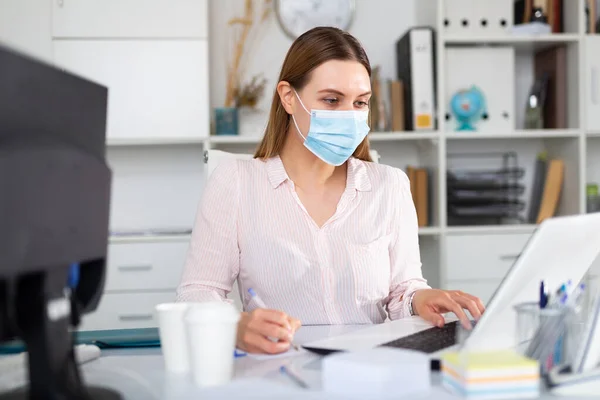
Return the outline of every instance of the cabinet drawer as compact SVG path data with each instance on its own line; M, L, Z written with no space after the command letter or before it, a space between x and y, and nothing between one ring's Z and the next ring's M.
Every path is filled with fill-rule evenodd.
M152 293L134 293L104 294L96 311L83 317L79 331L90 330L125 329L146 328L158 327L158 322L156 317L155 308L156 305L164 302L171 302L175 300L175 291Z
M207 0L67 0L52 0L53 4L52 21L53 25L52 32L55 38L171 38L206 38L208 34L207 24L208 20Z
M179 284L189 244L185 242L170 242L162 243L111 243L108 248L107 277L104 291L157 290L175 290Z
M467 235L449 235L446 239L447 260L446 265L446 277L447 281L458 280L502 279L513 264L525 246L531 234L525 233L521 234L501 234Z
M490 300L502 281L501 279L497 280L463 281L448 281L443 287L448 290L459 290L477 297L479 297L486 307Z
M109 90L107 125L107 139L134 139L138 138L151 139L176 137L181 138L194 138L205 137L209 135L208 60L208 51L207 42L203 40L172 41L150 40L113 41L107 40L81 41L77 40L62 40L53 42L55 63L66 70L106 86Z

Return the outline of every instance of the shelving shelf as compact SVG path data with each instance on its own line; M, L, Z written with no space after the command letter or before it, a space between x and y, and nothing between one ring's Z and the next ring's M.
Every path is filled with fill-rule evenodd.
M516 49L526 51L535 50L535 51L561 44L576 43L581 39L579 34L562 33L564 34L549 34L533 35L511 34L506 34L479 36L447 35L443 36L443 44L450 46L471 46L494 45L510 45L515 47Z
M441 228L433 226L429 226L431 227L423 227L419 228L419 235L422 236L435 236L441 234Z
M205 138L177 137L162 137L158 138L144 137L138 138L108 138L105 144L109 147L130 146L157 146L180 145L201 145L205 144L206 140Z
M412 131L398 132L373 132L369 134L370 143L429 140L438 140L442 135L448 139L465 139L469 140L488 139L516 139L575 138L579 136L581 131L577 129L543 129L541 130L517 130L506 132L487 132L483 131L463 132L447 131L442 133L437 131L427 132L416 132ZM139 138L111 139L107 140L107 146L111 147L126 146L154 146L177 145L207 145L211 144L224 145L230 144L235 145L254 145L260 143L261 137L247 136L227 136L211 136L207 138L186 138L176 137L154 138ZM593 132L586 135L590 137L600 136L600 132Z
M257 144L261 141L261 137L249 136L236 136L223 135L219 136L211 136L207 139L209 143L220 144Z
M483 132L479 131L473 132L445 132L444 136L449 139L466 139L470 140L487 139L533 139L556 138L577 138L581 133L581 131L574 129L555 129L549 129L545 130L517 130L505 133L495 132Z
M409 131L405 132L373 132L369 134L369 138L370 142L398 141L425 140L430 139L432 140L439 139L439 132L422 132Z
M476 226L450 226L446 228L446 232L450 234L487 234L510 233L533 233L538 226L534 224L518 224L516 225L498 225Z
M113 235L109 236L109 243L114 244L137 243L153 243L157 242L161 243L170 242L188 242L192 236L189 234L177 234L161 235L141 234L139 235L129 235L125 236Z

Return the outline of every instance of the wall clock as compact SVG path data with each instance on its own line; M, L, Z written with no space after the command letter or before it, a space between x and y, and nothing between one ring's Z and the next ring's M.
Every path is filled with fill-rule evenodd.
M354 18L355 12L355 0L274 0L274 10L280 25L283 30L290 38L295 39L304 32L318 26L333 26L344 30L348 30Z

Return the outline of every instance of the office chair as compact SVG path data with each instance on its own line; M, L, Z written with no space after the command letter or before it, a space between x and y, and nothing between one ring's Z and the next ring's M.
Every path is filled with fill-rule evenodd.
M206 183L210 175L219 164L223 160L235 158L240 159L247 159L249 160L253 158L253 154L243 153L235 153L227 152L220 150L212 149L204 151L204 160L205 166L204 173L205 181ZM233 303L239 311L243 311L242 298L239 292L239 287L236 280L234 283L232 290L228 296L229 299L233 300ZM374 162L379 163L380 157L379 153L375 150L370 150L371 156Z

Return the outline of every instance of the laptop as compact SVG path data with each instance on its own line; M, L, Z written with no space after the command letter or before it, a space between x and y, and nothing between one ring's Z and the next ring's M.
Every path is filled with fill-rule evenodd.
M516 317L514 305L524 302L538 302L541 280L551 291L568 281L574 283L569 290L574 290L600 254L600 213L550 218L540 224L488 303L485 312L462 343L462 349L473 351L495 350L503 348L516 348ZM432 358L432 369L439 369L439 357L445 352L458 349L456 338L458 322L454 316L446 318L446 325L441 328L434 327L419 317L413 317L374 325L345 334L305 343L302 347L309 351L323 355L340 351L357 351L382 346L412 349L427 353Z

